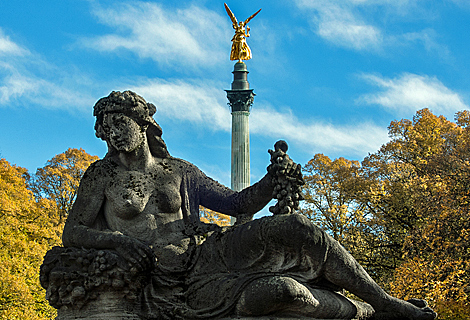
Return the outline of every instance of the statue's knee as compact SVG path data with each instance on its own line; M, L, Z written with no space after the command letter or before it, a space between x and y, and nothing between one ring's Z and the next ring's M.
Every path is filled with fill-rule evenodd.
M294 231L292 230L302 231L308 229L308 230L321 231L318 227L313 224L306 216L298 214L290 214L288 215L284 215L272 216L277 220L278 224L280 224L288 231Z
M314 240L314 242L322 242L324 237L322 230L311 222L307 217L297 214L291 214L289 215L282 215L272 216L272 221L270 225L271 231L271 238L275 241L281 242L281 244L298 246L301 243L305 244L305 241L310 240Z
M306 304L317 305L318 302L307 288L293 279L286 277L269 277L262 278L251 283L243 292L237 307L237 313L247 315L258 315L271 313L282 310L288 309L297 304Z
M286 217L287 221L287 223L293 226L302 228L304 227L306 227L311 228L309 227L314 226L313 224L306 216L298 214L291 214Z
M305 293L301 289L303 286L296 281L290 278L286 277L275 277L277 278L267 279L266 284L270 289L270 293L272 297L273 302L278 303L289 303L297 299Z

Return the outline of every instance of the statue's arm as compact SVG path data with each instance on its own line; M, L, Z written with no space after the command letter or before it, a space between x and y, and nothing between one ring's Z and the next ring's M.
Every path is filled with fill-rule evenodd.
M199 204L205 207L215 211L236 217L239 215L247 216L252 215L259 211L271 201L275 185L279 183L279 176L287 176L298 180L302 180L300 165L296 164L286 153L288 144L284 141L278 141L275 146L276 151L269 150L271 157L271 164L267 167L268 172L261 180L253 185L246 188L239 192L234 191L222 185L208 177L198 169L196 167L197 172L198 182L194 189L198 190L198 194Z
M104 190L105 182L105 177L98 178L102 172L99 162L91 165L87 170L81 180L79 188L77 192L77 197L71 209L68 214L63 233L62 238L64 246L72 246L90 248L96 248L111 247L111 244L107 244L106 241L98 241L98 234L103 232L93 232L93 225L96 224L100 210L105 200Z
M153 253L151 249L139 241L116 231L109 230L106 225L98 227L100 211L105 201L105 196L106 174L101 166L101 162L96 162L89 167L81 180L76 199L70 211L66 221L62 237L63 243L65 247L79 247L99 249L114 249L133 266L139 269L145 269L151 262L153 258ZM106 224L103 220L101 223Z
M226 187L214 180L208 177L203 173L198 170L198 187L197 187L200 203L202 206L221 213L236 217L240 214L254 214L262 209L268 204L272 197L273 189L272 180L272 176L268 173L258 182L246 188L239 192L234 191Z

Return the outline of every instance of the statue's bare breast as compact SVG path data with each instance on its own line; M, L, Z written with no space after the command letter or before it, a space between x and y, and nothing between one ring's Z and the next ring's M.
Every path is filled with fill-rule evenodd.
M105 191L104 213L109 227L114 231L118 231L153 245L162 241L166 242L169 235L182 230L182 223L180 185L181 180L170 172L164 170L157 164L152 172L147 173L116 168L113 176L109 181Z

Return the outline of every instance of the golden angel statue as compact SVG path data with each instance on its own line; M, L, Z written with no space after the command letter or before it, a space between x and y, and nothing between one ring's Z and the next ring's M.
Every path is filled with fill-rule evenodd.
M259 10L244 21L238 22L235 16L230 9L226 3L224 3L227 12L233 23L233 27L235 31L235 34L232 39L232 45L230 57L230 60L237 60L240 62L243 60L248 60L252 58L251 51L249 47L246 42L246 37L250 37L249 33L250 29L247 25L249 21L255 17L261 10Z

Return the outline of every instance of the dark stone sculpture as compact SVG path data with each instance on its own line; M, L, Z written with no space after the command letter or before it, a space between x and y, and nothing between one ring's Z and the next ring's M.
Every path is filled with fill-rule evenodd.
M114 92L98 101L94 108L96 135L108 143L108 154L90 166L82 179L75 202L68 216L63 235L64 247L56 247L47 253L41 269L40 279L51 305L58 309L58 319L220 319L226 317L279 317L335 319L434 319L437 315L421 300L403 301L390 296L381 289L343 247L303 216L294 213L300 199L299 187L303 183L300 168L286 154L287 144L279 141L271 152L271 161L267 174L257 183L239 192L232 191L206 176L192 164L170 156L161 137L162 130L152 117L157 109L134 92ZM251 216L265 206L274 196L279 201L271 210L275 215L228 227L205 224L199 220L199 205L233 216ZM368 303L349 300L340 293L342 289L347 289Z

